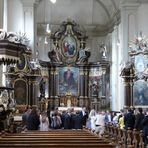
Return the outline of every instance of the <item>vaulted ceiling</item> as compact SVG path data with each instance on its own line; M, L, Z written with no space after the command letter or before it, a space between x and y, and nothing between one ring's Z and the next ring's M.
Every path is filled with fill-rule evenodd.
M75 21L79 24L83 26L87 31L94 35L103 35L107 33L112 29L114 25L120 22L120 12L119 8L120 0L59 0L54 4L51 3L50 0L41 0L38 6L37 11L37 23L41 24L45 24L49 23L52 28L53 29L62 22L70 18ZM39 31L40 30L42 28L38 27Z

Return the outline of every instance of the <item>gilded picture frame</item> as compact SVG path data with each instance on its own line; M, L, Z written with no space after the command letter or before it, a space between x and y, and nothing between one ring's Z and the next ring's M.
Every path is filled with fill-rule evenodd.
M134 82L133 91L133 105L136 106L148 106L148 86L146 81L142 80L137 80L139 81Z
M67 94L74 96L78 96L79 90L78 92L79 88L79 68L73 67L61 67L63 68L59 68L59 95L62 96L69 95Z
M65 57L70 58L74 57L76 55L77 51L77 43L75 38L73 38L75 37L70 34L69 34L65 36L62 41L62 52Z

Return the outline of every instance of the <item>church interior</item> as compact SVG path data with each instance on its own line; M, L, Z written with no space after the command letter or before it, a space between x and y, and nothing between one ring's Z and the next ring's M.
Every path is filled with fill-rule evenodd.
M86 140L84 145L75 145L75 147L115 147L115 143L121 148L125 144L124 140L128 139L126 145L135 147L143 148L148 140L148 51L148 18L145 16L148 12L148 0L12 0L0 0L0 127L0 133L2 133L0 137L0 146L4 147L8 145L10 148L16 142L20 148L26 145L21 145L21 136L22 127L23 115L31 108L36 108L42 112L50 112L48 118L54 108L57 115L57 111L71 113L75 110L76 117L78 112L83 114L76 119L81 117L85 124L87 131L81 131L74 132L67 130L67 132L60 131L62 136L72 136L76 139L75 135L83 136L89 133L98 134L100 139L106 137L113 140L108 143L104 143L99 145L89 139L90 143ZM119 131L118 127L108 124L110 120L105 121L108 112L114 112L118 117L122 115L123 110L133 111L135 115L132 129L135 129L137 120L136 115L138 108L143 109L144 119L142 120L144 127L146 124L146 130L142 128L143 132L131 130L126 133ZM95 112L92 111L96 111L96 117L95 122L97 122L97 114L101 114L104 119L104 124L101 129L97 128L103 123L98 122L94 129L87 127L87 122ZM15 131L16 136L20 137L19 141L7 140L3 139L6 127L9 127L9 131ZM40 146L30 141L30 147L54 147L41 140ZM32 137L41 139L40 133L30 133ZM57 131L52 131L51 136L58 136ZM6 111L6 119L3 119L2 111ZM58 141L61 144L56 147L69 147ZM83 110L86 114L86 109L88 115L85 121ZM9 122L13 115L12 127ZM72 128L65 128L65 123L63 120L65 129L74 129ZM52 120L49 117L49 125ZM112 122L116 125L116 119ZM41 133L45 137L47 138L45 133ZM112 139L111 132L115 136ZM12 138L7 135L6 139ZM127 130L126 124L124 120L125 128ZM125 114L124 119L128 117ZM62 116L60 120L62 125ZM112 146L108 144L114 143ZM130 120L132 116L130 113ZM115 115L112 116L113 120Z

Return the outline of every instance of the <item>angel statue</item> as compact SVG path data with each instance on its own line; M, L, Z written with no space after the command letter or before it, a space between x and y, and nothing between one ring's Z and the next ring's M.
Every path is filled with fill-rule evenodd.
M104 43L101 43L100 46L100 51L102 54L102 59L106 59L107 57L106 58L107 52L107 51L106 47Z
M81 41L80 45L80 49L77 55L77 59L76 60L78 64L82 63L80 64L84 63L83 64L88 62L88 60L91 54L89 50L91 49L87 48L86 47L86 46L85 42Z

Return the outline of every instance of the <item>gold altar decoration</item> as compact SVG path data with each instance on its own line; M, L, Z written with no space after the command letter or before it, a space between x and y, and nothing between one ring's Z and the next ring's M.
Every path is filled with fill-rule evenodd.
M67 107L71 107L72 101L71 103L71 99L72 93L70 92L66 92L65 96L67 97Z

